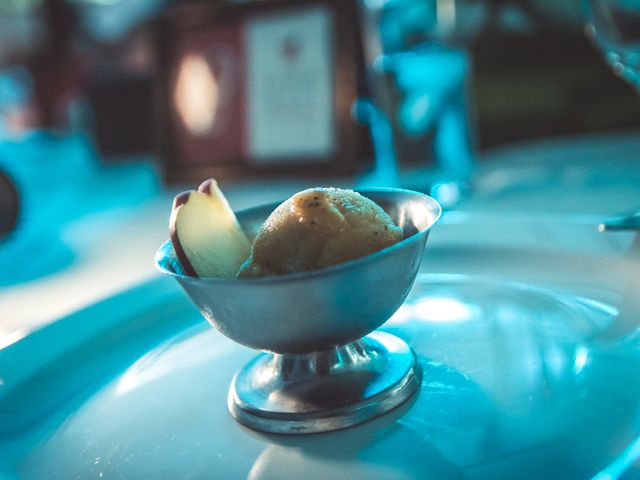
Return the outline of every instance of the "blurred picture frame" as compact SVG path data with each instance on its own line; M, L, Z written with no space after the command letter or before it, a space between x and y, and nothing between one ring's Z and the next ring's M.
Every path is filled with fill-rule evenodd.
M315 176L354 172L359 164L372 156L368 129L352 119L352 106L358 97L364 69L356 3L350 0L276 0L264 2L190 4L173 11L157 21L154 27L157 47L156 69L154 74L157 147L167 182L198 181L207 176L222 178L293 174Z

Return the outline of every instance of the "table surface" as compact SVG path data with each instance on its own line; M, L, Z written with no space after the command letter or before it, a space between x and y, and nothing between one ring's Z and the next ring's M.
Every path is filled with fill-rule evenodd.
M633 134L613 136L618 153L602 160L611 143L591 138L556 140L492 152L476 177L475 194L432 231L423 267L440 275L422 275L407 302L382 328L407 340L417 352L425 374L419 396L397 411L361 426L327 435L289 440L260 435L239 426L227 413L225 398L232 375L255 353L233 343L208 326L174 281L157 277L152 261L156 248L166 237L169 206L176 191L152 188L126 196L121 186L141 183L134 166L98 172L91 189L100 184L103 194L91 200L103 206L64 224L54 235L72 254L70 263L28 282L3 287L0 299L4 348L0 349L0 476L8 471L22 478L80 478L162 476L207 478L222 471L226 478L280 478L315 475L319 478L473 478L590 478L600 470L604 478L640 478L636 463L639 453L640 360L637 336L626 337L637 328L639 263L625 257L632 236L598 235L591 221L632 208L640 192L638 154L640 143ZM224 188L235 209L281 199L309 185L302 181L233 184ZM575 152L560 166L552 162L564 152ZM322 184L348 185L344 179L325 179ZM514 225L504 238L499 230L504 222ZM543 278L556 285L547 289L536 283ZM501 280L487 275L500 270Z
M138 164L98 169L81 195L85 214L66 222L38 239L32 239L16 254L7 254L7 248L0 243L0 253L9 264L2 267L6 271L17 271L32 262L35 255L45 263L45 274L22 282L0 285L0 347L14 342L39 327L158 275L152 262L155 249L167 238L168 218L173 195L187 187L162 188L155 169ZM507 212L524 215L589 213L602 217L636 209L640 196L640 132L630 131L579 137L557 138L503 147L483 154L474 182L474 194L456 208L468 212ZM309 179L292 179L280 181L255 181L222 185L233 208L240 209L285 198L297 191L310 186ZM430 173L424 170L403 172L404 183L415 188L428 181ZM350 178L327 178L313 182L349 187L355 182Z

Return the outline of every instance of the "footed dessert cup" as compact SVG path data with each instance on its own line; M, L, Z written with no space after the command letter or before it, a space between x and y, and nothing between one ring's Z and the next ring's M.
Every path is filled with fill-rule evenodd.
M375 331L402 305L414 282L423 254L429 230L442 214L439 204L427 195L405 190L394 189L359 191L383 208L403 231L405 239L389 247L366 256L323 269L286 275L236 279L202 278L184 275L169 240L156 253L156 264L161 271L177 280L207 320L223 334L238 343L261 352L235 375L229 391L228 406L231 413L240 423L257 430L273 433L315 433L339 429L361 423L395 408L414 394L421 383L421 372L414 353L404 341L387 333ZM248 238L252 240L262 223L278 204L274 204L237 212L237 217Z

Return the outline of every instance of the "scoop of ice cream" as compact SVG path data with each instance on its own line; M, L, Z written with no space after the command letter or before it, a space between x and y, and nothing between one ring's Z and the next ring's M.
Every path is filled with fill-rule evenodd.
M240 269L239 276L252 276L275 275L319 269L369 254L398 242L403 238L402 229L395 225L387 213L373 201L353 191L335 188L314 188L297 193L276 208L263 224L253 243L251 255Z

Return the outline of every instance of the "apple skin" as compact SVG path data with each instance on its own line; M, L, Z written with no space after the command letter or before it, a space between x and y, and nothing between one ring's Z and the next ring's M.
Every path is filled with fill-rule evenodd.
M174 198L170 221L169 232L175 253L185 273L190 276L201 277L235 278L240 267L250 254L250 244L226 199L214 179L208 179L199 186L198 191L189 191L181 193Z
M212 194L215 190L219 190L217 184L217 183L214 179L210 178L200 184L198 188L198 191L207 195L212 195Z

